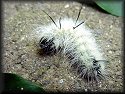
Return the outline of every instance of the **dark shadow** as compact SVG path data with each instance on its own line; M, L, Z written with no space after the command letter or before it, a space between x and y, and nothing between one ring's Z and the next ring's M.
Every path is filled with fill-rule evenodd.
M37 49L37 52L36 53L40 56L52 56L56 54L56 52L55 51L51 52L48 52L41 49Z

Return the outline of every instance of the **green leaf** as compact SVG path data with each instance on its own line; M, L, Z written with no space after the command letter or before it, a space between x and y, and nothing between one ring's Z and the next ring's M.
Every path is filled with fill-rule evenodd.
M113 0L115 1L111 0L105 0L107 1L102 0L98 0L94 2L96 2L96 4L109 13L113 14L111 15L119 16L123 16L123 1L121 0L120 1L118 0L119 1Z
M28 92L35 93L44 93L45 92L44 89L43 89L39 86L37 84L33 83L32 82L25 79L15 74L9 73L3 73L4 88L3 90L4 94L5 92L16 93L18 94L19 93L26 92L30 93Z

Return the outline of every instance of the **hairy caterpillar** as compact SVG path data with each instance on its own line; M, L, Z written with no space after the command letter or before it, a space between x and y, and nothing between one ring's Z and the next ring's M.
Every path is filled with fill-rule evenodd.
M88 81L98 81L106 77L104 76L105 72L105 64L106 60L103 57L100 51L99 52L99 47L98 47L94 37L93 36L90 29L82 22L81 23L78 20L82 7L80 10L77 18L75 22L73 19L71 19L67 18L63 19L60 18L59 20L55 21L44 11L43 12L49 16L53 23L50 24L46 26L41 26L36 29L36 31L39 35L40 33L38 40L39 38L39 45L41 48L44 54L48 55L52 55L57 53L59 52L67 57L70 64L77 72L79 77L80 77L87 80ZM80 23L81 24L76 25L76 23Z

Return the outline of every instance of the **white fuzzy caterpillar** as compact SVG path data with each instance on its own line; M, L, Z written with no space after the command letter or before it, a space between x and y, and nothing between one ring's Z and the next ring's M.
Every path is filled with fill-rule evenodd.
M77 72L80 77L88 80L88 81L92 80L96 80L97 81L103 78L105 73L105 61L106 61L103 57L103 56L99 50L99 47L98 47L94 37L93 36L90 29L83 23L80 24L76 26L76 21L72 20L74 19L65 18L65 19L60 20L50 24L46 26L42 26L38 27L35 31L37 41L39 41L39 44L41 48L45 54L50 55L55 54L59 52L67 57L71 66L71 67L75 68ZM79 22L77 22L77 23L81 23ZM58 25L56 24L59 23Z

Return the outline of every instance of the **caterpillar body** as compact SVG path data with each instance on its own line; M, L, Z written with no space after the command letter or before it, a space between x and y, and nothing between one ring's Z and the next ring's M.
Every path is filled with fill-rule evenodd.
M39 44L41 48L44 53L45 54L50 55L55 54L58 52L62 52L60 53L64 55L68 58L70 65L71 63L71 67L76 68L76 70L79 76L90 81L91 80L95 80L97 81L103 78L105 71L105 65L104 65L105 60L102 55L99 51L99 47L98 47L94 38L92 34L90 29L85 26L84 24L74 29L75 21L74 21L71 19L64 19L62 20L61 21L61 28L57 28L53 23L47 26L37 28L37 32L39 32L41 39L39 38L40 39ZM58 22L57 20L56 22Z
M60 18L59 20L55 21L46 13L50 18L53 22L54 23L51 23L46 26L39 26L36 30L36 34L38 34L37 38L39 42L39 45L44 54L49 55L51 55L56 54L60 52L62 54L68 59L69 63L73 69L74 68L77 72L78 76L88 81L97 81L97 82L102 79L105 78L105 64L106 60L103 57L102 53L101 53L94 37L92 34L92 30L91 30L86 26L84 22L79 22L78 19L75 21L72 19L67 18L63 19ZM77 25L76 25L76 21L77 23L81 23ZM78 16L79 18L79 15ZM60 24L57 24L58 23Z

